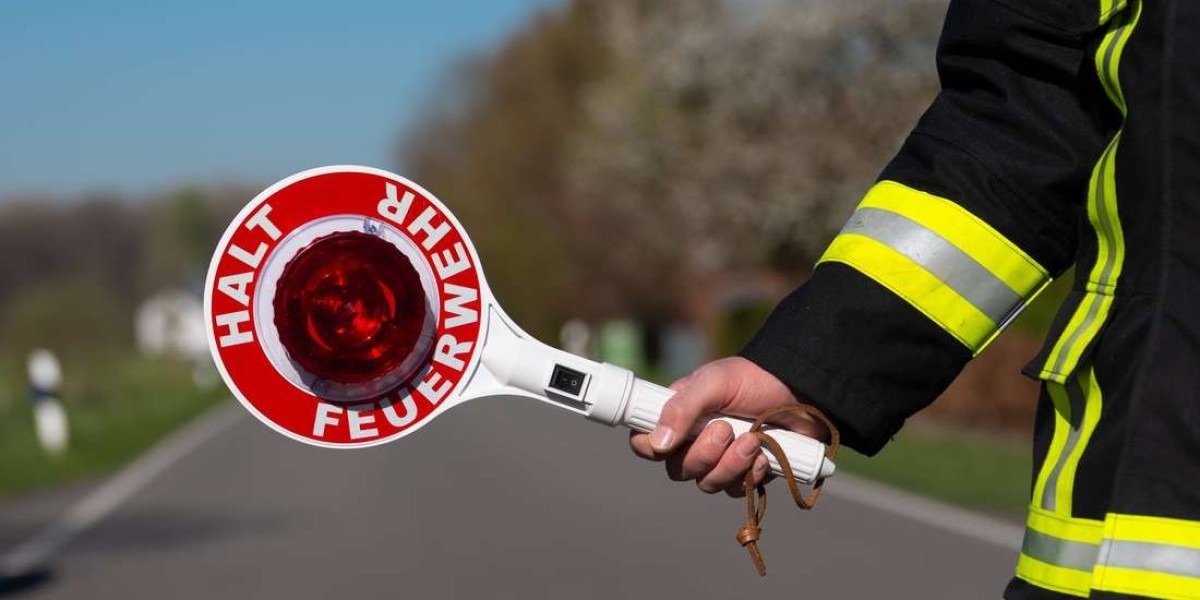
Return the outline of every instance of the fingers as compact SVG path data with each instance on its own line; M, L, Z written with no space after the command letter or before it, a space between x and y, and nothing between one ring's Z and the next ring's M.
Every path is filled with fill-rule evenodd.
M714 467L704 476L697 481L697 488L707 493L715 493L743 483L745 475L750 469L755 469L756 483L761 481L766 475L767 462L765 456L761 454L757 437L751 433L746 433L739 437L733 442ZM761 459L762 465L756 464L757 459Z
M698 418L706 414L718 412L728 399L729 382L727 376L718 365L708 365L696 371L684 380L677 382L678 393L667 402L662 411L657 425L650 435L650 445L657 454L664 455L675 451L684 440Z
M630 446L635 455L645 459L656 461L660 461L668 456L668 452L660 452L655 450L651 443L651 435L647 433L630 432ZM674 381L669 387L677 393L688 386L695 378L694 372Z
M752 469L753 475L753 485L756 486L769 482L772 476L769 470L769 463L765 455L761 455L756 458ZM742 479L725 489L726 494L733 498L745 498L744 475Z
M663 460L666 456L656 453L650 443L649 434L631 431L629 441L631 448L635 455L648 460L659 461Z
M734 438L732 429L726 422L714 421L708 425L692 443L683 447L667 459L666 464L668 475L672 480L681 481L698 479L706 475L717 464Z

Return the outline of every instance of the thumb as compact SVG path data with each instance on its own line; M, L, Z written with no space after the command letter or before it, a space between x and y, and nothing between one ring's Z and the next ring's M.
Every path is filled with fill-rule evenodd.
M678 389L678 393L667 401L662 411L657 424L650 436L650 443L655 452L662 454L673 452L683 441L701 416L718 412L727 402L731 387L724 369L714 365L706 365L672 387Z

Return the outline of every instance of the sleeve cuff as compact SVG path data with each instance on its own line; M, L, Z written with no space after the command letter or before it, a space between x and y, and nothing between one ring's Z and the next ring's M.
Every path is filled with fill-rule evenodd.
M782 381L799 397L826 413L840 428L845 446L867 455L875 455L902 426L907 418L932 402L944 390L972 357L964 346L900 298L852 268L839 262L819 265L809 281L784 299L740 355L752 361Z

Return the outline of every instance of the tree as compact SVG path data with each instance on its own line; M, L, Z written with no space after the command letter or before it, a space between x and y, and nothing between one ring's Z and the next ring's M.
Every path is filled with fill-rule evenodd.
M699 274L764 266L795 271L808 268L935 92L933 49L945 0L820 0L752 3L729 0L577 0L560 10L545 13L488 59L476 61L459 72L457 101L445 102L402 147L412 174L449 203L474 235L499 296L521 322L537 322L543 331L568 316L630 313L649 318L670 314L682 282Z
M437 96L426 120L401 144L401 158L414 178L446 202L467 228L482 256L491 283L507 310L531 331L548 337L561 322L593 302L563 302L596 292L572 251L570 237L577 233L566 228L561 214L562 178L569 140L581 116L580 94L605 71L606 45L599 35L598 1L580 0L559 11L546 12L506 42L493 56L461 65L449 87L455 94Z
M644 293L661 282L661 273L691 274L767 265L792 270L809 268L936 90L932 53L944 4L939 0L858 0L854 2L665 4L650 12L637 3L613 3L607 20L617 57L612 75L585 96L585 116L567 172L569 206L583 233L620 228L627 243L607 248L594 236L580 240L587 249L605 252L615 277L634 285L631 291Z

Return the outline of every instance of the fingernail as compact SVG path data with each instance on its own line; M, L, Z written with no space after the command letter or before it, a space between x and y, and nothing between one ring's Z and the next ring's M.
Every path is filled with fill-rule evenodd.
M663 426L659 426L652 432L650 439L651 446L657 450L664 450L668 449L675 438L675 432L669 427Z
M738 454L744 458L748 458L756 455L759 451L759 443L757 438L752 435L748 435L738 441L736 448Z
M724 445L728 444L732 435L732 431L727 428L723 427L712 426L709 435L711 443L712 442L719 445Z

